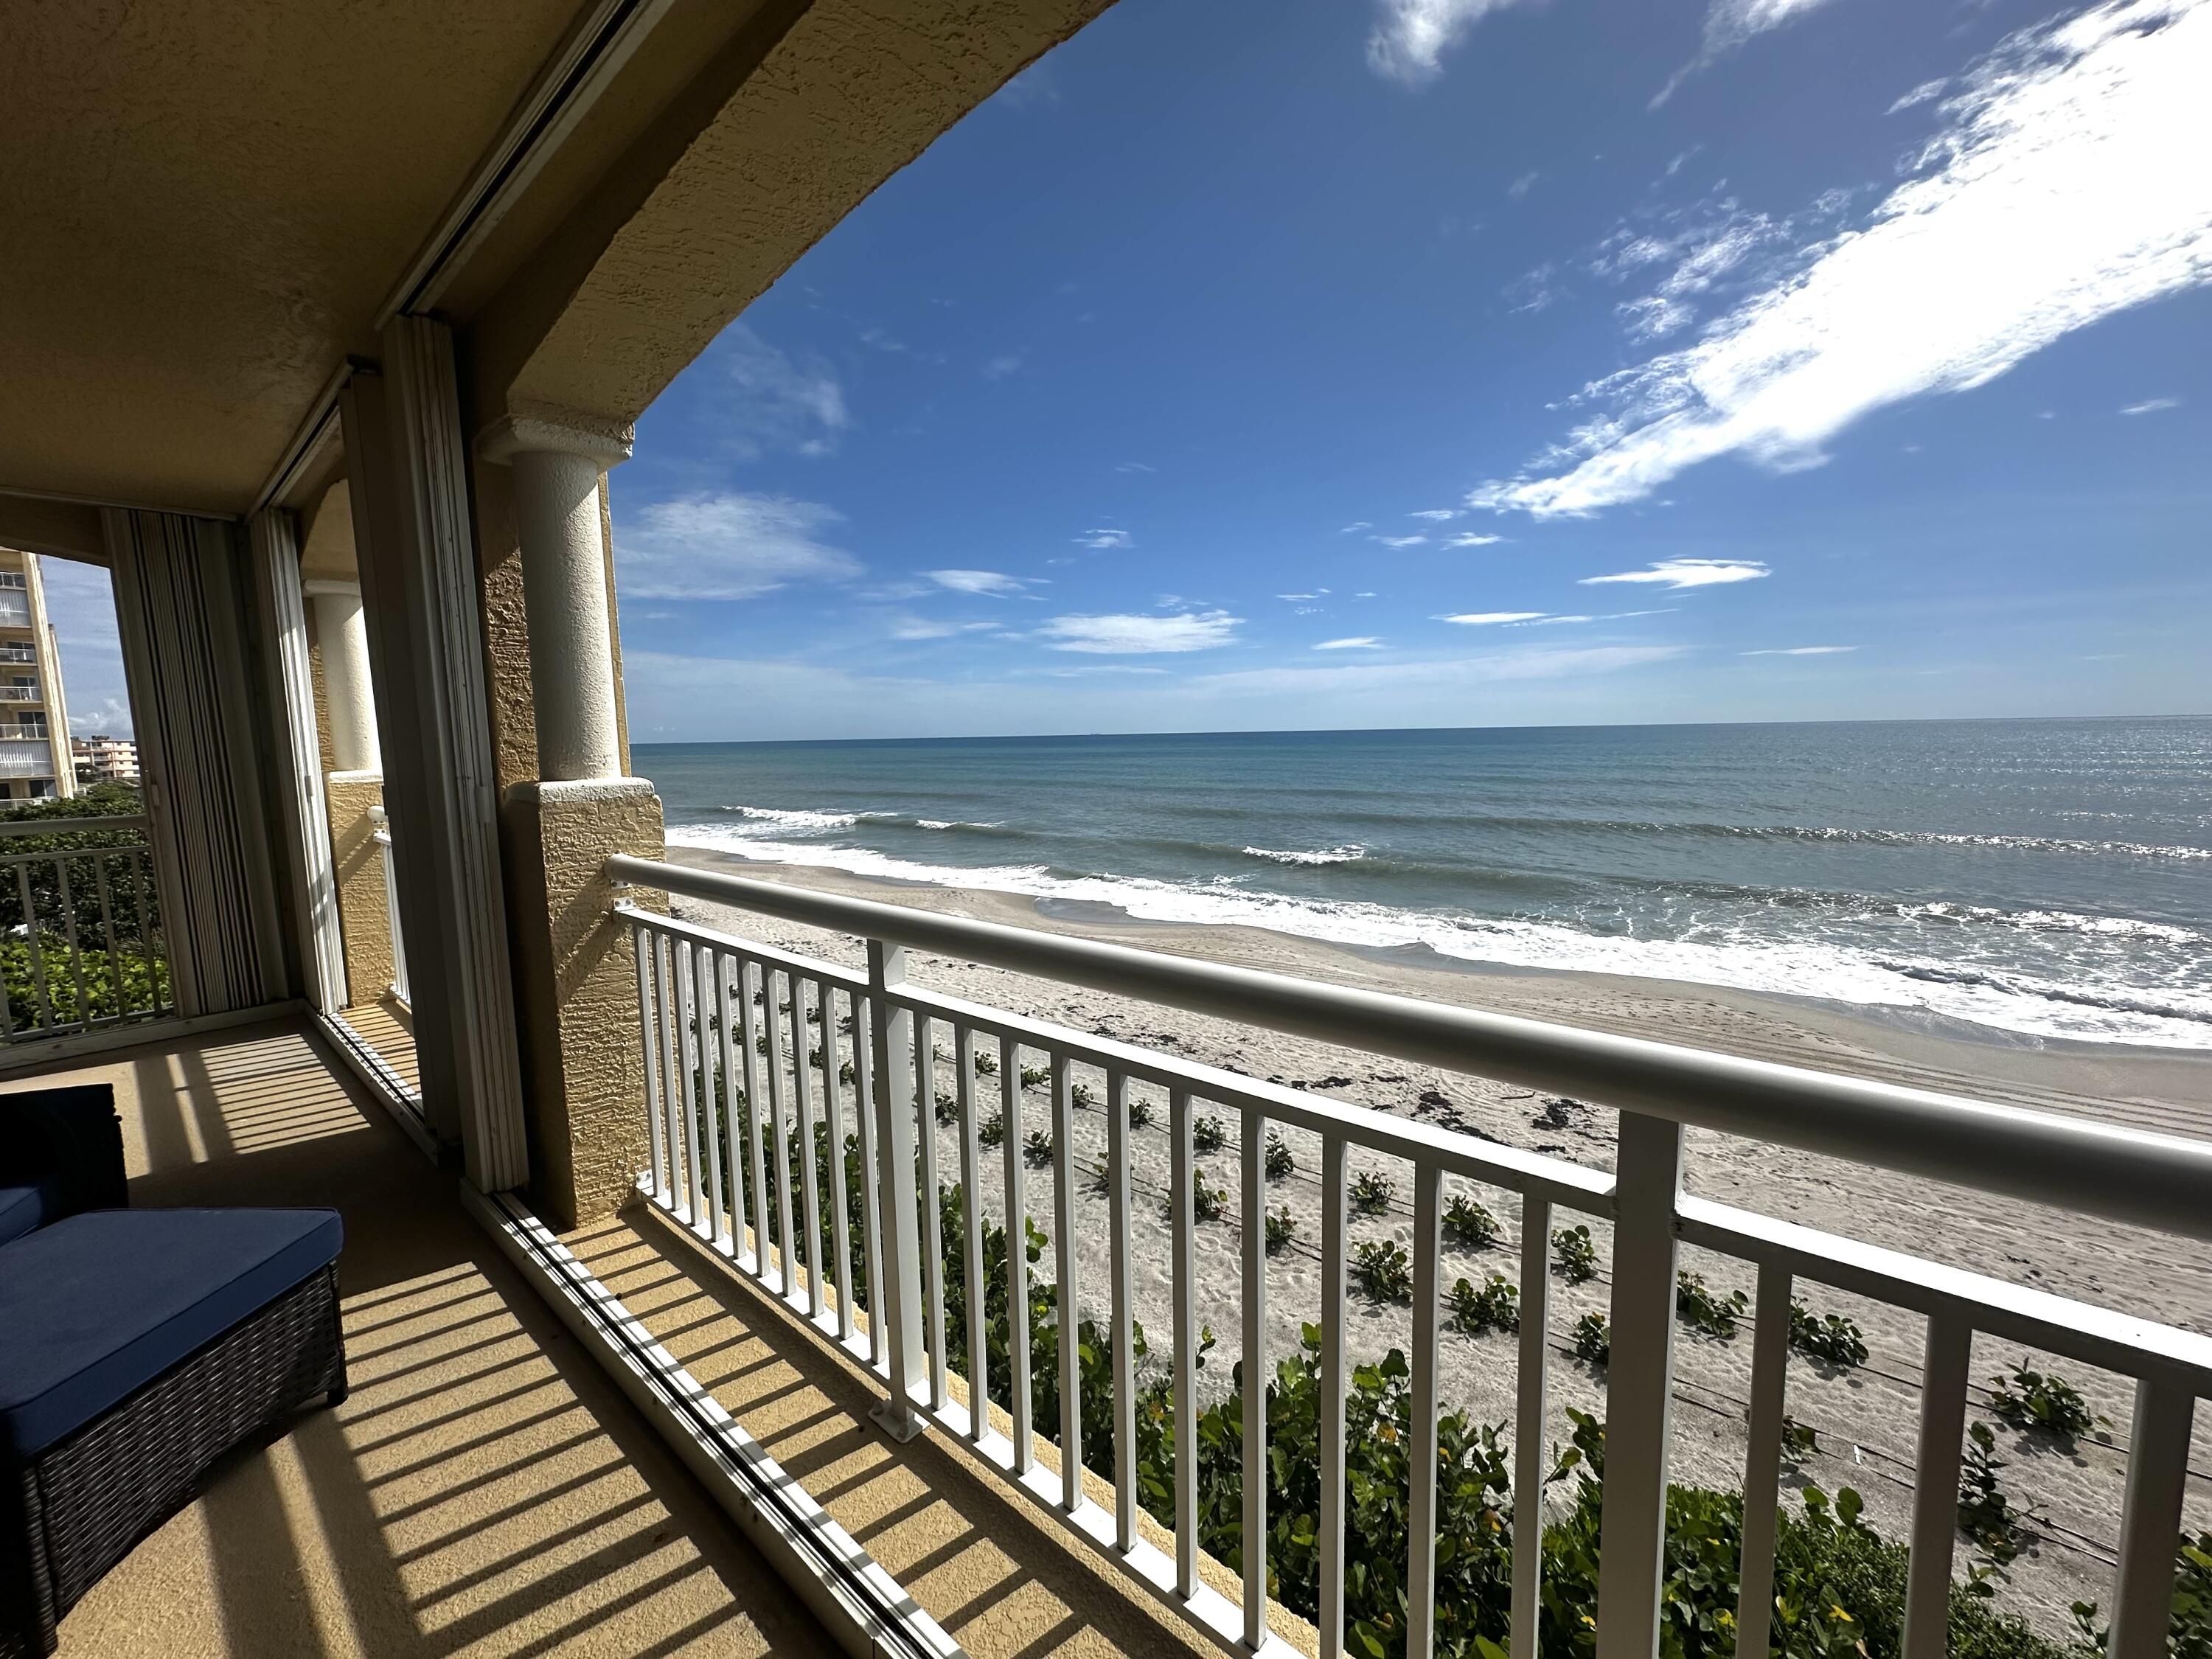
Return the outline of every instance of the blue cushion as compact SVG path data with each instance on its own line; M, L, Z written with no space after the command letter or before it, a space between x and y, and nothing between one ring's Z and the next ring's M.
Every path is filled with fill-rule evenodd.
M343 1242L341 1218L324 1209L180 1209L94 1212L71 1216L0 1247L0 1461L27 1462L335 1260Z
M31 1185L0 1186L0 1243L3 1243L32 1231L55 1213L57 1207L51 1182L43 1181Z

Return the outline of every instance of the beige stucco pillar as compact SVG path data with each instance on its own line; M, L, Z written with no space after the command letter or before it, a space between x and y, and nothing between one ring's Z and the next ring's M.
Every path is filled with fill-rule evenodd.
M514 520L520 552L532 683L539 776L562 781L620 777L623 769L615 686L614 649L599 490L602 474L629 455L629 441L535 418L508 416L495 424L478 444L483 459L511 467Z
M313 609L335 770L348 773L381 773L381 762L361 589L358 581L315 579L304 581L301 589Z

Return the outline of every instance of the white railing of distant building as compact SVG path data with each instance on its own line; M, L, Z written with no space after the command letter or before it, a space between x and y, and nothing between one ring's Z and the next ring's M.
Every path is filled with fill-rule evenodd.
M0 701L16 702L38 702L41 700L41 693L37 686L0 685Z
M144 815L97 817L55 817L0 823L0 917L8 917L0 939L0 1043L13 1044L91 1031L175 1014ZM86 837L91 843L61 849L18 850L27 837Z
M381 805L370 806L368 815L373 827L373 838L380 851L392 963L392 978L389 987L390 994L402 1006L411 1008L411 997L409 984L391 832L387 813Z
M1613 1234L1597 1656L1650 1659L1660 1622L1678 1243L1688 1243L1756 1266L1753 1368L1740 1564L1739 1652L1767 1651L1793 1282L1802 1278L1920 1313L1927 1320L1902 1659L1941 1659L1947 1640L1972 1337L1993 1334L2130 1377L2136 1389L2106 1659L2163 1659L2195 1401L2212 1389L2212 1339L1682 1194L1684 1126L1697 1126L2203 1239L2212 1237L2212 1146L1912 1090L617 856L610 879L856 935L867 941L866 974L623 904L635 946L652 1161L640 1182L649 1198L886 1381L885 1425L903 1437L927 1421L961 1440L1231 1653L1290 1651L1267 1627L1265 1138L1274 1123L1310 1130L1322 1143L1320 1659L1344 1656L1346 1158L1352 1148L1410 1164L1414 1189L1407 1659L1433 1655L1441 1228L1448 1179L1519 1194L1523 1257L1511 1512L1540 1518L1544 1486L1548 1238L1555 1208L1612 1220ZM906 980L908 946L1589 1101L1620 1113L1614 1176L959 1000ZM1201 1101L1241 1115L1243 1487L1242 1605L1206 1586L1197 1567L1192 1115ZM1136 1489L1128 1089L1135 1082L1166 1093L1171 1153L1176 1556L1141 1537ZM938 1033L951 1040L969 1312L967 1400L988 1400L975 1044L996 1044L1006 1210L1011 1435L948 1390L939 1210L939 1129L933 1109ZM1091 1500L1082 1481L1082 1394L1074 1195L1074 1066L1103 1073L1116 1470L1111 1508ZM1024 1054L1045 1056L1049 1070L1060 1378L1059 1471L1040 1465L1030 1406L1020 1104ZM751 1232L772 1178L788 1236L791 1133L811 1162L817 1124L829 1131L829 1205L844 1214L847 1114L870 1195L860 1265L838 1225L820 1267L822 1182L803 1171L802 1252ZM1510 1654L1534 1659L1542 1558L1536 1548L1513 1553ZM856 1064L850 1085L840 1081L835 1034L851 1018ZM709 1156L716 1094L744 1094ZM867 1328L854 1319L854 1272L866 1274Z

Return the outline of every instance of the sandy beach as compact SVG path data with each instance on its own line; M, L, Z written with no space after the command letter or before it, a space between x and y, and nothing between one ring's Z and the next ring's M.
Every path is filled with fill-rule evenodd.
M1137 923L1109 910L989 892L875 881L822 868L758 863L678 847L670 857L701 867L1382 990L1874 1078L2173 1133L2212 1134L2212 1055L2148 1048L2039 1042L1921 1018L1777 996L1602 975L1471 969L1423 951L1365 951L1252 928ZM2212 1330L2212 1249L2146 1231L1717 1134L1691 1132L1686 1185L1695 1194L2194 1330ZM971 965L925 957L911 965L916 980L969 999L1601 1169L1612 1164L1613 1115L1501 1085ZM2070 1451L1989 1419L1986 1385L2024 1356L1984 1338L1975 1348L1973 1418L1996 1429L2006 1491L2044 1517L2038 1541L2014 1566L2004 1601L2057 1634L2075 1598L2106 1600L2125 1467L2128 1388L2071 1362L2026 1356L2078 1385L2108 1423ZM1871 1352L1865 1367L1830 1376L1793 1357L1788 1410L1818 1435L1818 1449L1785 1471L1794 1484L1860 1489L1875 1523L1898 1538L1907 1530L1922 1327L1917 1317L1807 1284L1798 1292L1815 1314L1841 1313L1859 1323ZM1674 1440L1674 1478L1717 1486L1741 1486L1751 1349L1749 1319L1731 1340L1680 1334ZM1295 1350L1299 1324L1318 1315L1318 1150L1312 1136L1286 1129L1297 1170L1271 1185L1270 1209L1289 1208L1297 1234L1269 1267L1269 1364ZM1220 1390L1238 1353L1237 1145L1234 1121L1226 1147L1200 1162L1231 1198L1227 1221L1200 1231L1200 1316L1218 1339L1204 1377ZM1592 1220L1601 1271L1579 1286L1552 1277L1552 1436L1564 1437L1567 1406L1603 1413L1603 1377L1568 1352L1574 1320L1607 1304L1608 1228ZM1442 1385L1446 1401L1486 1422L1510 1419L1516 1367L1511 1335L1446 1336ZM858 965L857 941L684 899L677 913L718 929ZM1447 1247L1444 1282L1496 1272L1519 1284L1517 1202L1506 1192L1474 1189L1501 1222L1501 1243L1483 1251ZM1140 1236L1164 1200L1168 1164L1164 1105L1132 1143ZM1086 1309L1103 1305L1107 1261L1103 1200L1082 1190L1079 1293ZM1162 1362L1170 1304L1165 1254L1139 1242L1137 1310ZM1355 1153L1352 1165L1396 1182L1389 1212L1353 1220L1353 1241L1410 1234L1407 1169ZM1363 1358L1407 1342L1405 1311L1353 1298L1352 1342ZM2188 1504L2191 1526L2212 1526L2212 1425L2199 1419ZM1753 1287L1742 1265L1690 1249L1682 1261L1722 1293ZM1078 1114L1079 1163L1103 1158L1106 1121L1097 1109ZM1048 1125L1047 1091L1030 1089L1018 1133ZM1049 1224L1051 1174L1031 1171L1030 1210ZM998 1158L985 1158L986 1212L1003 1214ZM957 1175L955 1141L943 1131L939 1171ZM939 1089L952 1089L949 1042L940 1038Z

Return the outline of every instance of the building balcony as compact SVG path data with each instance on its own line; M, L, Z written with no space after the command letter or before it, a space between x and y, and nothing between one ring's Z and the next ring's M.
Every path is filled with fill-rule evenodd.
M58 775L51 739L44 737L0 737L0 778L52 778Z

